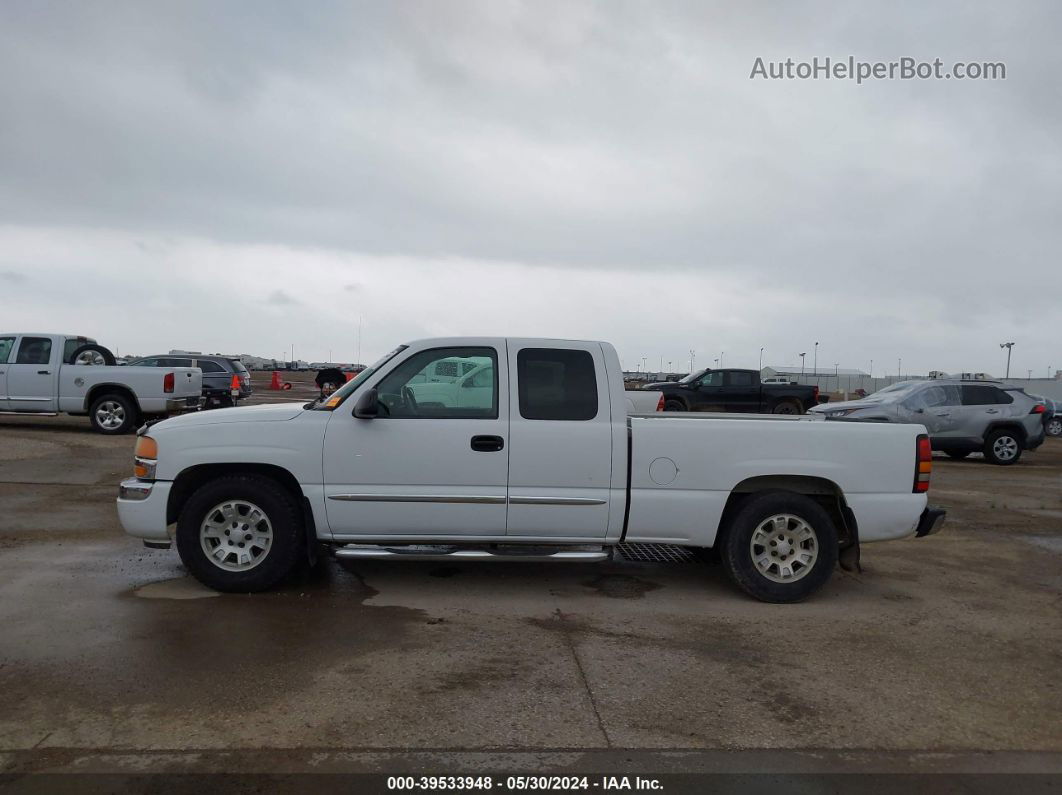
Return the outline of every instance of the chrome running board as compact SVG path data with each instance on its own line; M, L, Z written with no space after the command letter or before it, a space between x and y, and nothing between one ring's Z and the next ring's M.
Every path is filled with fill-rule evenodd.
M599 562L609 560L613 554L611 548L599 547L590 548L530 547L522 549L516 545L499 548L464 548L448 546L418 545L383 547L376 545L361 545L349 544L335 549L334 553L337 558L348 560L354 559L365 560L475 561L574 562Z

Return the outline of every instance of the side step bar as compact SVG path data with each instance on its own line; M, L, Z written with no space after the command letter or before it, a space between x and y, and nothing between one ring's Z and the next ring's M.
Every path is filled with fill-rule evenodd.
M550 551L539 548L532 548L527 551L520 551L514 547L496 550L422 546L400 547L386 547L362 545L347 545L336 549L334 553L337 558L348 560L356 559L365 560L472 561L487 561L564 562L599 562L611 559L611 548L598 548L591 550L562 550Z

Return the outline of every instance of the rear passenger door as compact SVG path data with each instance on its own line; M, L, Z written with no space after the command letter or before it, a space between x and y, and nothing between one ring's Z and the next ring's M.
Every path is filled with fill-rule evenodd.
M11 362L5 366L8 397L8 409L17 411L53 412L57 410L58 372L58 363L52 364L53 359L57 360L59 351L53 351L53 340L47 337L23 336L19 339L17 350Z
M557 341L534 343L511 340L507 342L510 371L516 381L510 391L510 430L507 533L510 537L604 539L608 528L612 454L612 438L610 394L601 350Z
M757 412L761 409L759 390L753 382L753 376L752 372L736 371L724 371L723 400L726 412Z
M1012 398L1001 390L991 385L963 384L961 388L962 398L962 435L971 438L982 438L989 424L1006 416L1005 405L1013 402Z

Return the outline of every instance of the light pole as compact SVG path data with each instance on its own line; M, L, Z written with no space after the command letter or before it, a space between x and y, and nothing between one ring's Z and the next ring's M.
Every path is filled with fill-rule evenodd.
M816 377L816 384L817 382L817 349L820 343L816 341L814 344L813 367L813 371Z
M1031 380L1032 376L1032 369L1028 369L1028 380Z
M759 369L762 370L762 359L763 353L765 349L766 348L762 347L759 350Z
M1001 343L1000 348L1007 348L1007 356L1006 373L1005 378L1009 378L1009 373L1011 357L1012 348L1016 342L1011 342Z
M722 351L721 350L720 355L720 356L718 360L720 369L723 365L723 356L724 352Z
M898 364L897 377L900 378L901 376L902 358L898 358Z
M696 350L690 349L689 353L690 355L690 373L694 373L695 351Z
M805 370L805 361L806 351L799 354L801 361L801 378L805 377L804 376Z

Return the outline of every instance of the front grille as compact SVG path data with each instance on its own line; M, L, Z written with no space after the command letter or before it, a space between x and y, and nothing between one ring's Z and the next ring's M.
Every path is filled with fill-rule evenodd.
M696 558L693 549L676 545L664 544L622 543L617 548L623 559L633 562L666 563L686 563L695 562Z

